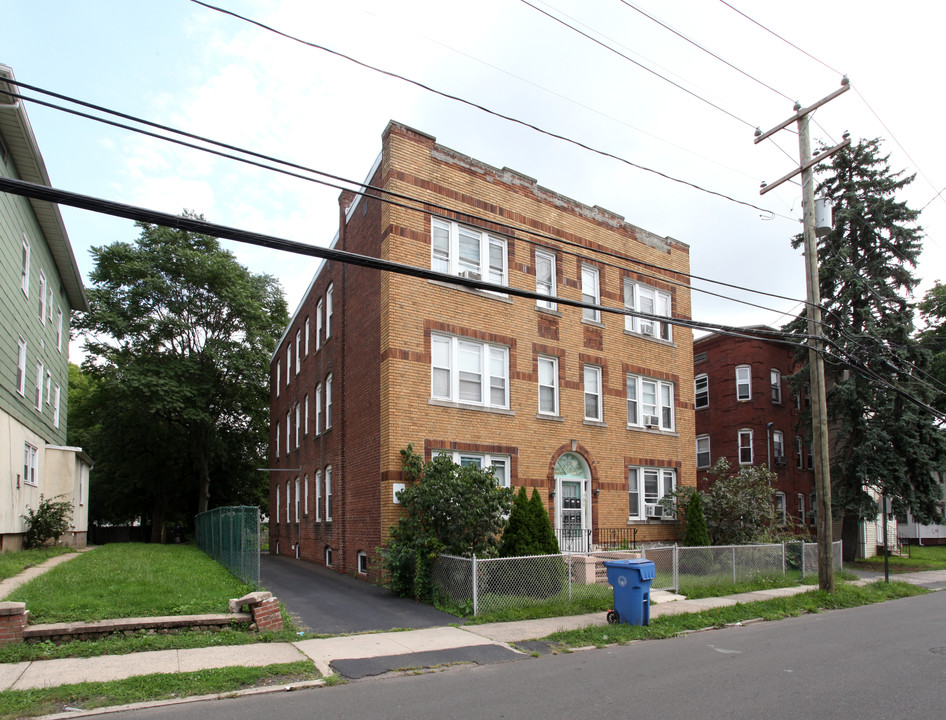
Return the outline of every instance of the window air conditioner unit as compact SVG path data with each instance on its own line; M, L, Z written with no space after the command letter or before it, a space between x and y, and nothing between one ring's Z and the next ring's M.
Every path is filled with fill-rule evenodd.
M459 272L459 277L475 280L481 280L481 275L477 272L469 270L464 270Z
M659 427L660 418L656 415L645 415L643 418L643 423L646 427L650 428L654 428Z
M774 459L775 465L784 466L786 463L786 459L784 455L776 455Z
M664 506L657 504L645 504L645 513L648 518L663 519L665 510Z

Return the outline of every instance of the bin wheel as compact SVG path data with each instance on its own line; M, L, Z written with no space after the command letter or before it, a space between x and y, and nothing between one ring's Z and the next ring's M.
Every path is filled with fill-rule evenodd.
M618 614L616 610L611 610L607 612L607 622L610 624L618 624L620 619Z

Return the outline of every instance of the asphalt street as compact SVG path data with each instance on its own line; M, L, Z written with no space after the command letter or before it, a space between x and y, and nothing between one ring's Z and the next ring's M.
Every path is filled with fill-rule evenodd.
M220 720L238 717L275 716L288 720L316 717L401 718L506 718L547 720L551 717L594 718L725 718L729 720L795 720L799 717L863 720L869 717L941 717L946 670L946 591L847 610L836 610L779 621L694 633L683 637L536 658L523 654L519 660L487 665L447 667L417 675L407 674L354 681L344 685L133 711L135 720L154 718Z
M396 597L387 590L307 562L263 553L261 557L261 580L263 588L272 592L287 608L298 624L316 633L333 634L411 628L415 629L442 626L459 621L457 617L409 599Z

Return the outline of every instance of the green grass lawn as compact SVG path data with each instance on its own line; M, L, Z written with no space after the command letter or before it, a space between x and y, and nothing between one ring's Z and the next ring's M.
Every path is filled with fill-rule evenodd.
M27 569L40 564L51 558L62 554L74 552L72 548L58 547L47 547L0 554L0 580L4 580L15 576Z
M33 623L88 621L116 618L213 613L227 612L229 599L240 597L256 588L238 580L222 566L194 546L129 543L115 543L87 552L52 569L14 591L7 599L26 603Z
M109 706L201 695L233 693L242 689L264 685L281 685L320 678L311 660L294 663L261 667L235 667L174 674L156 674L103 683L93 682L29 690L10 690L0 693L0 720L12 720L16 718L39 716L66 711L74 708L85 710Z
M928 546L919 546L914 545L903 547L901 556L890 555L889 564L891 572L910 572L928 570L946 570L946 545ZM884 568L884 557L880 555L875 557L846 564L849 568L882 572Z
M543 639L559 644L564 648L620 644L632 641L673 637L683 632L718 627L759 618L766 620L777 620L809 612L818 612L828 609L847 608L926 593L929 591L906 583L893 582L888 583L873 583L863 586L839 585L833 595L817 590L784 598L746 603L695 613L668 615L652 619L648 626L635 626L623 624L587 627L583 629L556 633Z

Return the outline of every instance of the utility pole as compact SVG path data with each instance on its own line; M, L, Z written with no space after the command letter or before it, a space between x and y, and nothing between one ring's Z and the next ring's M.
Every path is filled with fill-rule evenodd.
M819 588L830 592L834 592L834 574L833 569L830 464L823 350L820 286L815 220L813 167L851 143L846 133L843 142L821 153L813 160L811 155L809 125L811 112L847 91L850 87L848 78L844 76L841 88L805 109L796 102L794 115L765 133L756 130L755 144L759 143L794 122L798 125L800 166L771 184L763 186L759 194L764 194L798 174L802 174L803 204L803 235L805 252L809 357L813 451L817 512L819 575Z

